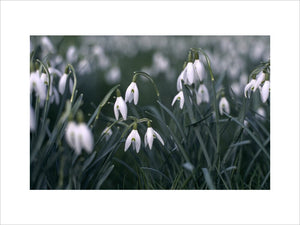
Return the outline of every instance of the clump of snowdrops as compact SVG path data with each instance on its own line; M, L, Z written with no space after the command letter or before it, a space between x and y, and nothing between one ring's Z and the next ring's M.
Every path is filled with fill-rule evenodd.
M67 64L63 72L38 59L31 59L30 88L31 92L30 99L30 183L31 189L199 189L270 189L270 145L269 122L266 110L269 106L270 74L270 62L261 63L249 74L249 82L244 88L244 97L239 99L230 88L230 84L216 80L209 56L200 48L193 48L188 51L187 58L179 74L176 87L178 94L167 102L162 102L159 90L150 74L137 71L132 71L132 81L128 83L128 87L115 86L110 89L92 113L88 114L81 109L84 93L78 93L76 72L72 64ZM139 106L139 99L146 95L139 80L143 76L152 86L156 97L151 105ZM111 115L105 115L102 111L104 107L110 109ZM257 102L258 94L262 100L259 108L252 101ZM104 130L102 124L106 124Z

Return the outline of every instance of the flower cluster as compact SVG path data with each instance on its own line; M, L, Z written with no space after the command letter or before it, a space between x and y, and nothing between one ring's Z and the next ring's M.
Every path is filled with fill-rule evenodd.
M65 136L66 140L70 147L74 149L77 155L81 154L82 149L84 149L87 153L91 153L93 149L94 140L93 139L93 135L91 131L86 124L82 122L78 124L77 125L74 121L70 121L67 126L66 129Z
M63 75L60 71L50 66L47 68L49 73L48 76L45 72L40 72L46 69L45 68L39 69L39 65L35 65L36 69L32 68L32 72L30 74L30 93L35 92L36 97L38 97L40 102L40 106L43 107L46 99L47 99L47 92L49 92L49 99L50 103L51 103L55 102L57 106L58 105L60 101L60 97L59 92L62 96L64 94L66 85L67 85L67 79L68 77L67 72L69 68L67 66ZM69 81L69 86L70 92L72 92L73 86L73 82L70 78ZM57 87L54 85L58 82L55 80L59 80L58 83Z
M133 101L134 104L137 105L139 97L139 91L136 82L136 74L135 74L131 83L126 90L125 97L125 102L124 100L119 89L117 89L116 93L117 97L114 106L114 114L117 121L119 118L119 113L121 113L123 120L127 120L127 114L128 108L126 102L130 103ZM132 130L126 139L124 152L125 151L126 152L129 148L131 144L133 148L138 153L140 149L141 145L141 139L137 129L137 125L136 121L133 125L133 129ZM145 146L145 147L149 146L150 149L152 149L153 142L154 138L156 138L160 141L163 146L164 142L160 135L151 127L151 123L148 119L148 127L144 138ZM109 138L112 134L110 127L106 127L102 134L102 135L106 134L106 140L110 139Z
M172 106L174 105L176 101L180 101L180 109L183 109L184 101L185 101L182 89L182 83L189 85L197 84L198 80L200 84L196 93L197 104L199 105L202 103L206 102L208 103L210 99L208 90L205 85L204 83L205 73L205 69L203 63L200 61L198 52L195 53L195 58L193 63L193 60L192 53L190 50L188 57L188 62L184 63L182 72L180 74L177 79L177 88L178 94L174 97L172 102Z
M131 132L128 136L125 143L125 147L124 151L127 151L131 144L134 151L135 149L137 153L139 152L141 145L141 139L137 129L137 124L135 123ZM151 124L149 120L148 123L148 127L146 133L144 137L144 143L146 148L148 144L150 151L152 148L154 139L156 138L160 141L163 146L164 144L164 142L160 135L151 127Z
M254 76L252 78L249 83L245 86L244 93L245 97L248 98L246 97L250 98L250 93L251 91L255 92L258 88L259 89L262 103L265 103L269 97L270 88L269 73L264 71L261 71L261 72Z

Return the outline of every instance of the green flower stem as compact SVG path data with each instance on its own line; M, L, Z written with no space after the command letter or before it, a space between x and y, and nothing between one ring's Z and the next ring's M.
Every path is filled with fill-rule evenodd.
M77 80L75 71L74 67L70 64L66 65L71 69L74 80L74 84L72 94L70 101L72 104L74 97L77 84Z
M98 109L97 112L93 125L91 125L91 128L95 127L97 122L100 115L100 113L102 109L108 101L111 96L115 90L116 90L117 88L117 96L119 91L120 92L118 88L120 85L119 84L110 89L110 91L108 92L100 103L98 107L96 108ZM93 121L89 121L89 125L91 122Z
M43 128L44 130L44 127L46 119L49 109L49 101L50 91L50 87L51 83L50 74L48 70L46 65L38 59L37 60L37 61L44 69L48 77L49 82L47 90L47 95L46 99L43 113L43 117L42 121L41 130L40 130L41 132Z
M145 77L150 81L154 88L156 92L157 97L161 96L160 95L160 94L157 87L155 83L151 77L151 76L144 72L139 72L135 71L134 74L133 80L136 80L136 76L140 75Z
M37 60L37 61L44 69L47 75L49 84L48 85L47 94L46 101L50 100L49 99L50 93L50 89L51 83L50 74L46 65L38 59Z
M64 166L65 160L63 154L63 150L64 150L60 145L61 157L60 168L59 173L58 188L58 189L62 189L63 188L64 172Z
M214 102L213 100L215 114L216 120L216 127L217 145L216 156L214 162L214 167L216 163L220 153L220 135L219 118L219 111L217 105L217 98L216 94L215 85L214 80L215 82L214 76L212 71L211 66L210 60L208 56L204 51L203 49L199 48L191 48L191 50L195 52L199 52L204 55L207 63L208 68L212 83L213 92L213 96Z

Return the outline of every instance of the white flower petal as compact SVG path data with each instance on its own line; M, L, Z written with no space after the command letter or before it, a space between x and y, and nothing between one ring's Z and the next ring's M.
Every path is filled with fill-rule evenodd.
M59 82L59 87L58 87L60 94L61 94L63 95L65 91L65 89L67 78L67 74L63 74L60 79Z
M265 79L265 74L262 72L257 75L256 83L254 85L253 92L257 91L256 90L259 86Z
M205 73L204 67L202 63L199 59L197 59L194 61L194 65L196 73L200 81L203 81L204 77L204 71Z
M247 93L249 90L250 88L250 90L253 89L256 82L256 81L257 80L253 79L245 86L244 93L244 94L247 99ZM248 98L250 96L249 94Z
M65 138L68 144L71 148L75 149L75 141L77 133L77 126L75 122L72 121L68 123L65 131Z
M133 83L133 81L128 87L126 90L125 97L125 102L129 102L130 103L131 102L133 98L132 94L133 86L132 88Z
M184 75L186 72L185 68L180 74L177 80L177 91L183 90L182 89L182 82L180 81L184 80Z
M178 99L180 102L180 108L182 109L183 108L184 100L183 92L181 91L173 98L172 105L171 103L172 107Z
M147 147L147 143L148 145L147 140L147 131L144 137L144 141L145 147Z
M119 104L119 110L124 120L128 119L127 118L127 106L125 102L121 96L117 98L119 99L119 103L118 101Z
M135 138L135 143L134 143L137 154L138 153L140 149L141 145L141 141L140 136L137 130L133 130L132 133L133 131L133 137L131 138Z
M194 83L195 73L195 71L194 66L192 62L189 62L186 67L186 78L185 82L190 85Z
M91 131L85 123L80 123L78 127L78 131L80 136L81 146L85 149L87 153L91 153L93 149L94 142L93 137L93 135Z
M153 128L149 127L147 129L146 135L147 133L147 140L150 150L152 149L153 142L154 136L153 138L154 133L153 132Z
M131 132L128 136L125 142L125 147L124 151L126 152L130 146L131 145L132 137L132 130Z
M265 81L265 82L263 86L260 90L261 98L261 99L264 104L267 100L269 96L270 81L269 83L269 81Z
M117 97L115 104L114 105L114 114L117 121L119 118L119 111L118 106L119 108L118 102L119 102Z
M222 97L219 103L219 110L221 115L223 115L224 110L226 113L230 114L230 109L229 104L226 98L224 97Z
M133 92L134 100L134 104L137 105L139 97L139 91L135 82L134 89L134 94Z
M160 141L163 146L164 144L164 142L160 135L154 130L153 130L155 137Z

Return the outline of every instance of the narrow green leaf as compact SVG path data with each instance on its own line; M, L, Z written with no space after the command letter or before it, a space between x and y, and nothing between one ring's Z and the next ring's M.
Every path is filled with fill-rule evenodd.
M206 169L208 168L202 168L202 171L204 175L205 180L209 188L209 189L214 190L216 189L214 184L213 183L212 179L208 170Z

